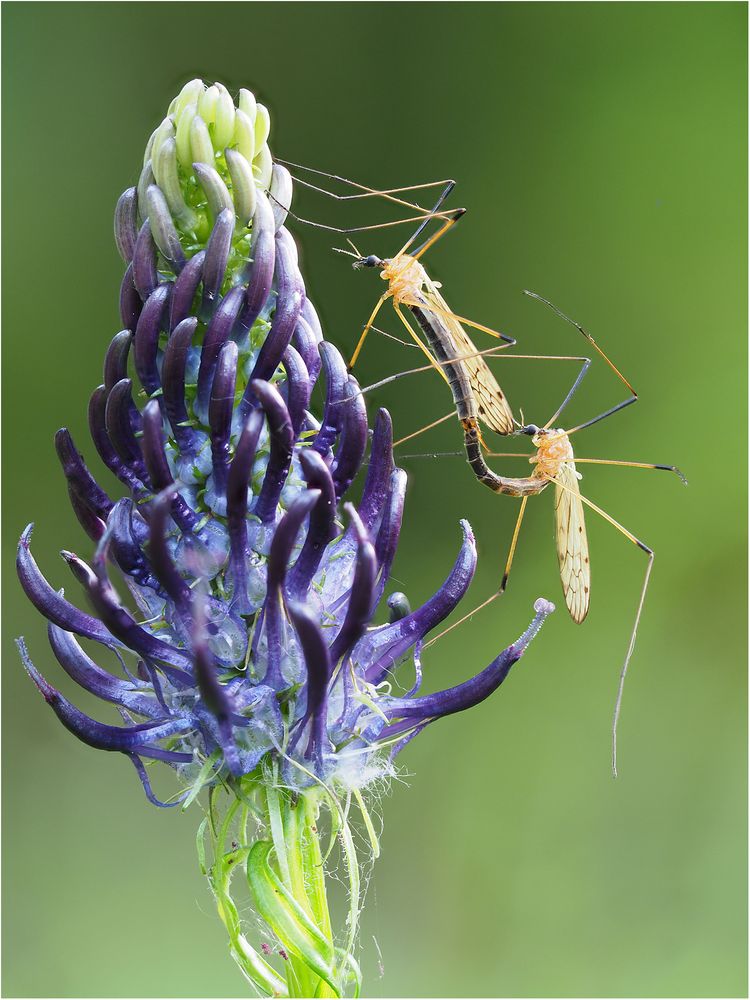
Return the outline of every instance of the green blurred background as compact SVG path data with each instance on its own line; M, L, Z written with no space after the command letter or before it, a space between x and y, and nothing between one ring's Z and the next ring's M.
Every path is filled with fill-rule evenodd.
M502 601L429 651L424 663L429 687L449 685L482 667L525 627L533 600L543 594L562 604L508 684L489 703L430 729L402 756L407 775L384 800L383 854L370 885L361 937L368 996L740 996L746 993L745 502L746 6L738 3L515 4L4 4L4 535L6 668L4 674L4 993L8 996L224 996L244 993L193 855L197 814L150 808L127 760L87 749L64 732L26 678L10 643L24 633L39 666L60 684L40 619L20 595L12 565L16 538L28 520L36 519L35 554L55 585L74 590L57 552L63 546L90 552L68 504L52 445L54 429L66 422L90 457L84 412L108 341L118 328L117 296L121 267L111 236L111 215L119 192L135 181L145 140L182 84L195 75L253 89L272 111L272 148L278 155L381 186L452 176L460 181L455 200L470 214L427 260L454 310L517 336L525 353L582 353L579 335L520 292L527 286L550 297L598 337L641 393L641 403L579 437L581 455L679 463L690 479L689 490L662 472L585 467L584 491L655 548L657 557L623 710L619 780L609 777L609 726L616 683L645 566L643 555L603 522L588 518L595 588L588 622L574 627L559 598L550 495L531 502L509 591ZM481 562L469 600L476 603L497 584L517 505L480 489L461 458L414 460L395 581L417 603L434 590L453 560L464 515L477 532ZM356 274L329 248L342 239L296 226L307 284L329 337L347 351L381 288L373 273ZM543 423L572 375L570 367L501 360L494 363L514 405ZM379 394L403 434L448 410L447 392L436 375L424 373ZM622 399L622 389L599 364L568 413L568 426ZM373 336L358 369L365 382L416 363L414 352ZM368 221L371 208L299 196L302 214L339 225ZM407 450L458 448L453 423ZM386 230L360 243L383 256L398 248L400 232Z

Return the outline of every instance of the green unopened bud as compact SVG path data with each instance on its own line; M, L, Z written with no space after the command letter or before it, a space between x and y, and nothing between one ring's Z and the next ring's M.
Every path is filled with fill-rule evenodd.
M250 90L240 90L236 104L228 90L221 82L207 86L198 78L187 83L171 103L167 114L149 138L138 183L135 209L139 226L148 219L160 254L158 268L166 273L180 269L186 260L205 247L215 220L221 212L230 209L235 217L232 258L241 267L246 261L258 190L276 196L286 208L291 200L291 181L283 172L274 177L274 165L269 147L270 117L267 107L257 103ZM286 213L271 198L279 224Z

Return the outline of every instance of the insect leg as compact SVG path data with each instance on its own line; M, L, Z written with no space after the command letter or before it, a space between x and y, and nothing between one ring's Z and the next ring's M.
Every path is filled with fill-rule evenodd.
M420 246L413 256L416 261L420 258L454 225L455 225L466 212L466 208L459 208L453 212L444 222L442 226ZM408 251L414 239L424 229L424 223L410 239L399 252L398 256ZM430 220L423 220L426 222Z
M688 485L688 480L678 467L671 465L615 460L608 460L589 458L581 458L576 455L575 463L580 464L584 463L605 465L620 466L645 469L669 471L677 475L684 485Z
M494 346L485 350L466 354L459 354L445 361L440 361L431 357L431 363L426 365L396 373L360 389L358 394L362 395L391 383L401 378L433 369L437 367L444 368L455 364L455 362L483 356L500 356L496 353L509 345L503 345L499 347ZM370 328L408 347L414 347L415 345L401 340L375 327ZM354 397L353 396L341 401L345 402Z
M580 500L614 527L630 541L647 554L648 561L627 651L620 673L618 686L614 709L611 735L612 757L612 768L613 776L617 777L617 731L621 708L625 682L630 662L634 649L639 625L655 556L654 551L605 511L581 494ZM560 489L569 489L557 480L552 480Z
M276 157L276 161L287 167L327 178L332 181L348 185L356 189L359 193L355 194L341 195L324 188L298 177L293 179L301 185L339 201L347 201L373 197L381 197L389 201L423 212L429 211L417 204L400 199L392 196L412 191L427 190L440 186L453 188L455 181L445 179L385 189L376 189L341 176Z
M421 232L425 225L433 218L446 219L447 213L438 211L440 206L455 185L455 181L438 181L380 190L351 181L346 178L294 164L289 161L278 160L280 163L291 166L298 170L304 170L355 187L359 194L341 195L299 177L291 178L298 184L339 201L347 201L364 198L377 197L412 210L420 214L378 224L353 227L338 227L304 218L294 213L289 206L281 205L295 221L312 227L341 234L372 231L413 222L421 223L416 233ZM396 197L397 193L434 188L439 185L445 185L444 189L434 209L430 211L415 203ZM275 201L273 194L268 195Z
M421 223L399 253L405 253L413 244L424 230L432 217L446 218L445 213L439 213L440 207L455 187L455 180L447 182L431 211L429 216ZM459 209L453 211L448 217L445 225L441 228L440 235L465 213L466 209ZM439 235L430 239L415 252L415 259L419 258L426 249L439 238Z
M630 393L630 397L599 415L571 429L569 434L594 424L610 416L638 400L638 393L622 373L599 346L595 340L581 325L567 315L551 302L542 296L529 290L524 290L524 294L543 303L557 315L577 329L627 388ZM544 426L550 427L551 422ZM557 413L553 419L557 418ZM568 400L563 404L566 405Z
M433 368L438 371L445 382L450 385L449 380L443 366L441 366L413 328L397 304L394 303L394 309L399 318L404 325L415 342L419 346L430 362Z
M407 435L394 442L393 446L394 450L398 446L412 439L450 419L456 417L456 412L453 408L451 411L438 419ZM456 454L464 454L460 452Z
M380 298L376 304L365 326L352 356L347 367L349 371L351 371L363 347L368 334L383 304L388 297L389 293L385 292Z
M281 204L269 192L269 197L278 204L298 223L326 231L345 235L389 228L413 222L429 221L433 218L444 218L444 215L421 214L377 224L353 227L339 227L314 221L298 215L286 206Z
M511 542L511 544L498 594L502 594L506 588L515 552L528 498L528 496L523 496L521 503L519 513Z
M516 343L515 339L498 331L478 323L465 317L461 316L439 306L432 301L426 307L424 302L420 302L409 298L403 298L399 301L408 306L420 308L457 321L501 340L508 346L514 346Z
M508 555L500 587L488 598L447 628L443 630L436 636L429 640L424 647L426 649L470 618L493 602L504 593L506 588L525 512L528 496L523 496L521 502L518 516L514 530Z

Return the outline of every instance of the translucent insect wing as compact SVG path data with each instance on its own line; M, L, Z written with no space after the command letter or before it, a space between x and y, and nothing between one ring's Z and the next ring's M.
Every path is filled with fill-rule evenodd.
M469 379L476 402L479 419L491 430L501 435L508 435L514 430L514 420L512 412L503 392L484 358L476 356L471 358L464 359L460 363L469 374ZM438 307L439 313L451 332L458 354L462 355L477 354L477 349L463 327L453 315L449 307L439 292L435 284L428 278L425 284L424 297Z
M581 502L577 474L572 463L565 463L558 472L555 481L556 542L562 587L567 607L573 620L577 623L583 622L587 615L589 607L591 580L589 554L583 506Z

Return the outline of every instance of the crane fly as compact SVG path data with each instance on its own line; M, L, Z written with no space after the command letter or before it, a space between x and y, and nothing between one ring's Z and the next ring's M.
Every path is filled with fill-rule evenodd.
M593 345L632 393L628 398L595 417L568 430L552 427L578 387L589 367L585 366L562 404L543 427L530 424L517 428L514 434L530 436L536 451L528 460L534 467L531 475L524 477L505 477L498 474L487 465L476 423L469 419L462 421L466 456L478 480L494 492L520 498L521 502L502 578L497 591L470 612L429 641L429 646L498 598L506 589L528 500L554 485L555 533L559 570L566 605L573 622L583 623L589 611L591 584L590 556L583 507L590 508L647 555L647 563L626 655L620 674L612 725L612 774L617 775L617 731L625 680L635 644L655 556L654 550L608 513L580 493L577 464L615 465L635 468L656 469L673 472L686 484L686 479L677 467L650 463L575 457L569 436L603 420L636 401L637 395L625 378L593 340L581 327L544 298L533 293L526 293L551 308L561 317L575 326ZM524 457L516 453L488 452L487 457Z
M459 420L480 421L495 433L505 436L513 432L518 425L506 397L483 356L515 345L514 339L452 312L439 290L441 285L429 276L419 259L465 214L465 209L457 209L445 220L440 228L413 254L407 252L430 219L424 219L416 232L394 257L382 259L375 255L363 256L355 249L353 266L357 269L378 268L388 287L378 301L363 330L349 364L350 369L354 367L381 308L388 299L392 299L394 311L412 339L442 376L451 390L456 414ZM465 330L465 324L504 342L487 352L478 351ZM426 340L426 344L405 316L401 306L406 306L417 321ZM444 189L440 199L429 215L433 218L440 217L439 208L449 191Z
M361 334L349 364L350 371L357 362L369 333L373 330L384 333L373 325L386 300L391 299L394 311L417 347L425 354L430 364L392 375L364 388L362 393L383 386L399 378L432 368L437 370L449 387L454 405L449 413L395 442L396 447L456 415L463 429L477 439L479 447L489 450L483 440L480 424L503 437L514 433L522 426L515 418L509 402L487 362L486 357L501 357L507 360L576 361L582 367L556 414L561 413L576 391L591 364L590 358L567 355L500 354L504 349L515 346L514 338L452 312L440 291L441 285L431 278L421 262L423 255L456 224L466 211L462 208L454 210L436 231L413 253L408 252L431 220L445 215L439 208L452 189L451 184L442 191L437 203L421 222L417 230L394 257L382 259L375 255L363 256L352 243L353 252L340 250L354 258L354 269L377 268L388 287L378 300ZM489 349L478 351L465 329L466 325L502 341ZM425 338L425 343L407 318L401 306L406 306L415 318ZM480 481L489 483L481 463L469 462ZM576 325L594 349L614 368L592 338ZM633 397L623 404L634 402L635 394L626 381Z

